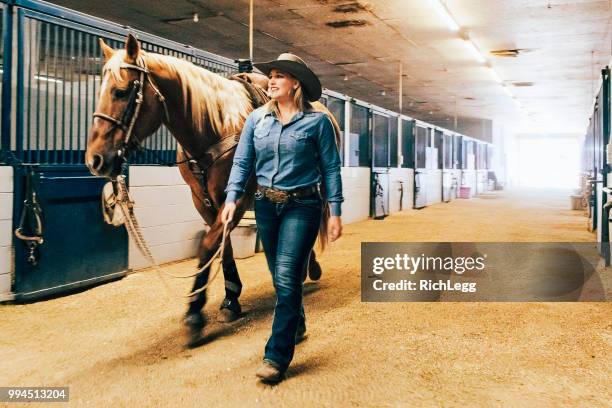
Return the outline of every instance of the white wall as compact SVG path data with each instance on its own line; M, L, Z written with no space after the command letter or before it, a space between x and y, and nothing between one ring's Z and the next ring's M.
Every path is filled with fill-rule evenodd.
M342 207L342 219L344 224L361 220L368 219L370 207L370 182L371 172L370 168L360 167L342 167L341 172L343 188L343 193L344 201Z
M477 183L476 194L481 194L487 191L487 187L488 171L486 170L477 170Z
M449 184L451 189L450 192L450 196L451 200L456 199L459 194L459 189L461 182L461 170L457 169L449 169L444 171L448 173L449 180Z
M427 205L431 205L439 203L442 201L442 170L438 169L428 169L427 172L426 185L427 193Z
M580 161L580 155L581 147L580 143L581 135L569 133L565 134L516 134L515 139L515 155L511 163L515 176L516 185L530 187L565 188L575 188L579 187Z
M0 300L8 300L12 299L11 290L11 285L14 269L12 239L12 222L13 200L13 168L8 166L2 166L0 169Z
M146 240L150 247L154 257L159 264L192 257L196 255L198 245L205 228L205 224L192 202L190 189L183 180L177 167L141 166L131 166L129 176L130 192L135 202L135 213ZM149 266L136 247L130 239L129 250L129 268L138 269Z
M493 138L492 142L494 147L493 149L492 170L495 172L498 182L508 184L508 175L507 162L508 158L507 149L508 139L511 137L509 129L499 121L494 121L493 126Z
M460 181L460 187L470 187L470 198L476 196L476 171L467 169L462 171Z
M402 203L403 211L412 209L414 198L413 196L414 192L414 170L406 168L391 168L389 176L390 181L389 204L389 210L391 214L399 211L400 193L399 189L400 185L400 180L403 184L403 192Z

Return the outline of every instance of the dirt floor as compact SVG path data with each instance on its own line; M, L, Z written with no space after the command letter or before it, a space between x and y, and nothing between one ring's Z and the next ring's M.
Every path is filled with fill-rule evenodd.
M319 257L325 273L319 283L306 283L305 304L309 336L298 348L286 381L273 388L259 383L254 378L271 325L274 296L263 254L237 262L245 286L241 299L247 316L231 324L211 323L207 328L209 342L196 349L185 349L181 321L185 309L184 300L169 297L155 274L147 271L70 296L24 305L0 306L0 386L70 386L70 405L111 406L429 406L504 406L531 407L554 406L612 407L612 303L361 303L360 298L360 242L366 241L594 241L581 211L570 211L568 193L518 191L490 194L471 200L459 200L389 217L382 221L369 220L345 226L343 237ZM223 295L222 279L215 280L206 310L213 321ZM193 271L194 259L168 266L175 274ZM174 290L186 293L191 282L171 281Z

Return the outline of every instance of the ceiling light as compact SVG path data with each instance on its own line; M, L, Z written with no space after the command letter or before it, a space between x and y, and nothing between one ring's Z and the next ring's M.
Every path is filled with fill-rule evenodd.
M199 18L198 13L194 13L193 16L193 21L194 23L198 23L199 22Z
M62 80L46 76L42 76L36 75L34 77L36 80L49 82L61 84L64 82Z
M460 30L460 27L451 15L445 5L438 0L430 0L430 2L436 11L445 23L450 30L456 32Z
M488 69L491 75L494 79L497 82L501 84L503 83L503 81L496 71L492 67L488 67Z
M484 63L486 60L474 43L467 37L468 38L464 38L464 42L472 55L479 63Z

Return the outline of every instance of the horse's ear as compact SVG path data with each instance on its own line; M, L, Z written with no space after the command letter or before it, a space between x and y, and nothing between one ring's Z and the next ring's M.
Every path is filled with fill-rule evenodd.
M126 43L126 52L128 57L133 60L137 60L136 59L140 50L140 46L138 40L130 33L127 38Z
M99 38L99 44L101 49L102 49L104 56L105 62L109 60L113 55L114 51L111 47L106 44L102 38Z

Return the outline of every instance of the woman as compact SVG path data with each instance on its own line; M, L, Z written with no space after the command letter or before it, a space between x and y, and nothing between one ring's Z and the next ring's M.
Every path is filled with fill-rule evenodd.
M304 338L306 325L302 301L302 273L316 239L322 215L322 200L319 194L318 183L324 182L331 215L328 224L328 236L331 243L341 236L341 204L343 200L340 171L340 161L332 123L325 113L313 111L310 102L319 100L322 90L318 78L298 56L286 53L280 55L277 60L254 65L269 76L268 91L272 101L250 113L245 123L235 155L226 192L227 196L221 219L225 224L233 219L237 200L243 192L249 175L254 167L258 185L255 197L255 214L258 231L272 276L277 298L271 335L266 345L264 359L256 374L263 382L276 383L280 381L293 357L296 342Z

